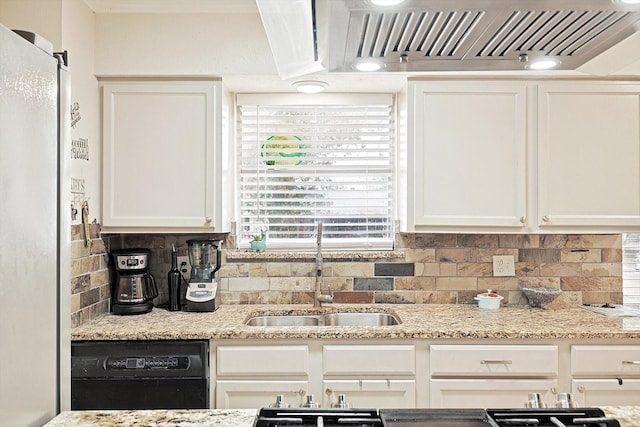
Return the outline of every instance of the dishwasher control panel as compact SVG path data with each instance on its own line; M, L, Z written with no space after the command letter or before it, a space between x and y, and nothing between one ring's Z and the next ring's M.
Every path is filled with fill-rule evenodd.
M120 370L135 369L139 370L144 369L173 369L184 370L189 368L190 358L183 356L160 356L156 357L111 357L106 360L106 369L111 370Z

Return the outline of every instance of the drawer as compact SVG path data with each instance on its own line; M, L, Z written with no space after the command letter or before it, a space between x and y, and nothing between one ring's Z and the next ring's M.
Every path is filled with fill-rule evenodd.
M558 372L558 351L556 346L544 345L435 345L430 347L430 370L432 376L467 376L490 377L556 377Z
M250 375L273 376L279 377L284 374L295 375L307 375L309 370L309 352L307 346L219 346L217 350L217 376L235 376Z
M382 375L415 375L415 347L411 345L328 345L323 347L323 371L325 375Z
M623 377L630 376L640 376L640 346L583 346L572 346L571 351L571 372L573 376L580 375L590 376L597 375L614 375Z

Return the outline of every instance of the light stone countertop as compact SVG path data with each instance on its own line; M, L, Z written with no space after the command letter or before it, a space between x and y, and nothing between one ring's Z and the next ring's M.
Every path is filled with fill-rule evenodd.
M221 427L252 427L257 412L256 408L243 410L233 409L219 410L103 410L81 411L65 411L43 426L46 427L91 427L95 426L106 427L135 427L145 426L206 427L210 426Z
M257 410L253 409L241 410L146 410L124 411L69 411L63 412L43 427L132 427L136 426L197 427L213 426L220 427L252 427ZM618 419L622 427L640 427L640 407L603 407L604 412L609 416Z
M609 317L577 307L568 309L548 310L520 306L514 307L504 306L497 310L483 310L474 305L451 304L399 305L376 304L372 305L347 305L329 304L321 309L323 313L340 311L344 312L371 311L393 313L402 321L401 325L369 327L321 326L283 327L260 327L244 325L244 321L251 316L266 314L317 314L319 310L307 305L223 305L213 313L173 312L157 308L146 314L128 316L106 315L72 330L72 340L97 340L232 339L403 339L640 339L640 317Z

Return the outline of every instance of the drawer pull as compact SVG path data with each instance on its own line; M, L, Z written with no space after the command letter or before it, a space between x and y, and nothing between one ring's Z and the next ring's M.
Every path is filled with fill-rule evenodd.
M640 365L640 361L624 361L623 359L622 364L625 365Z
M492 364L501 364L505 365L512 364L512 361L510 360L481 360L480 363L483 364L487 365Z

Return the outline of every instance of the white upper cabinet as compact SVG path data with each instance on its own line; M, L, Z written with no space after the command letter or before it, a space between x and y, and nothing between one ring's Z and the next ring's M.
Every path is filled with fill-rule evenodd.
M450 226L501 227L522 228L526 221L526 198L527 90L525 84L486 82L414 82L409 84L408 191L409 228L418 231Z
M111 82L103 84L103 226L108 230L145 229L213 231L221 219L219 203L214 202L220 191L221 139L220 120L221 101L220 94L221 86L219 82L202 81Z
M640 226L640 85L613 83L549 83L539 85L538 92L538 221L540 226Z

